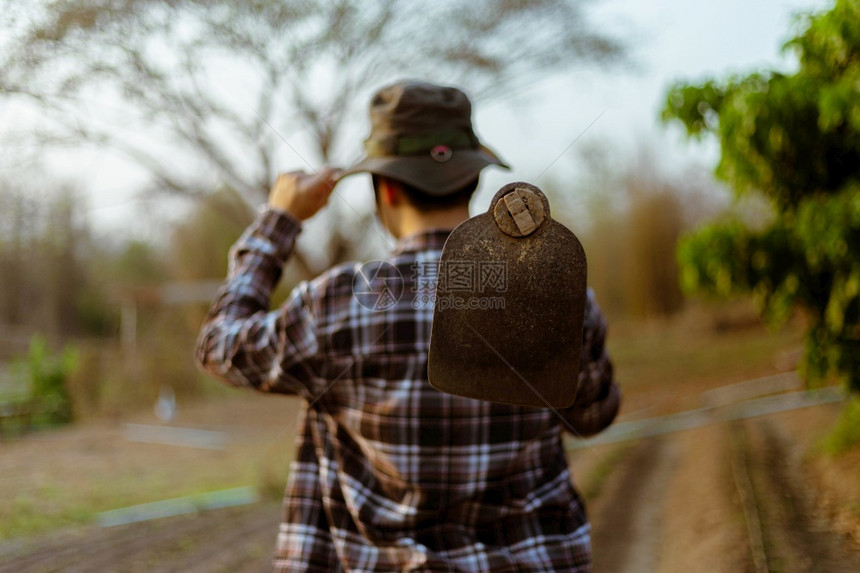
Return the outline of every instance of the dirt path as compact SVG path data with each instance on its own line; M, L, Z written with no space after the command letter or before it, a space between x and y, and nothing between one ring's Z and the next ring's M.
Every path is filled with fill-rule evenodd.
M257 573L271 570L270 559L280 515L280 503L266 503L237 508L225 509L122 526L103 528L95 526L60 532L35 540L0 549L0 573L90 572L209 573Z
M703 571L710 573L824 571L838 573L860 571L860 551L848 546L819 510L820 504L810 497L801 457L811 443L802 437L811 433L804 419L780 414L727 423L718 423L633 441L613 457L611 445L585 448L572 462L577 480L584 484L605 465L610 469L596 498L587 501L593 527L595 573ZM0 573L71 572L223 572L255 573L268 570L280 511L279 502L271 502L107 528L91 526L68 529L29 540L0 544ZM43 439L18 444L6 458L40 460L50 470L50 459L41 459L47 444ZM77 461L94 445L94 437L86 431L70 431L53 441L74 454L74 444L81 441ZM130 454L137 450L117 437L114 451ZM32 469L17 475L18 484L36 475ZM174 447L176 456L189 456L194 449ZM254 407L246 413L259 422L260 412ZM69 473L76 467L71 463L57 468ZM159 454L170 461L170 452L162 447ZM214 453L231 461L229 451ZM820 410L825 418L833 418L829 410ZM17 466L9 461L6 468L13 471ZM754 557L760 547L763 559Z
M609 573L655 571L662 530L661 509L669 490L669 485L677 459L678 452L677 443L670 437L643 439L626 456L623 463L608 480L603 494L591 509L593 527L594 571Z
M733 476L732 452L729 443L727 425L719 424L675 434L680 451L662 514L662 541L660 545L660 557L656 571L667 572L706 571L710 573L742 573L753 570L748 557L748 538Z
M776 421L763 418L744 423L740 430L747 438L742 441L757 511L761 524L765 568L769 571L826 572L841 572L860 571L860 554L849 550L844 542L832 530L830 525L815 508L814 499L802 472L800 454Z
M836 530L814 499L802 461L808 444L784 428L781 416L767 416L743 421L729 422L638 441L617 463L598 497L589 506L593 530L594 566L596 573L701 571L716 572L846 573L860 571L860 550Z

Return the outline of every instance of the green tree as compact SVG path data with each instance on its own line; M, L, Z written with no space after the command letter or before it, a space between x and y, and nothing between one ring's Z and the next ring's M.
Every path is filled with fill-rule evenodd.
M685 239L678 251L685 290L727 295L752 292L766 318L777 323L799 307L810 317L801 371L811 385L833 374L846 382L851 391L860 392L860 168L860 1L836 0L829 10L800 17L795 35L784 47L798 56L798 66L792 74L767 71L697 84L680 83L669 90L664 119L681 121L691 137L715 136L722 147L717 175L728 183L737 195L762 194L774 208L771 218L756 225L730 220L709 224Z

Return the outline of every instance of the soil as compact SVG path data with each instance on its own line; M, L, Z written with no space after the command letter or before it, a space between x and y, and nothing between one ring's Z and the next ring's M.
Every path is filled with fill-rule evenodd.
M57 532L41 538L0 548L0 573L43 572L88 572L213 573L217 572L256 573L270 570L270 558L280 516L280 503L270 502L245 507L210 511L197 514L173 517L122 526L103 528L93 526Z
M679 450L676 467L668 487L670 492L663 507L662 518L662 539L660 545L660 559L656 571L698 571L706 562L709 573L737 573L750 570L748 537L743 520L739 497L733 479L730 447L726 425L713 425L666 437L677 441Z
M823 421L835 417L834 406L820 406L804 410L755 418L741 422L727 422L640 441L619 461L596 499L590 500L594 553L594 570L601 573L702 571L715 572L860 572L860 548L853 536L860 516L844 507L856 504L857 472L849 479L844 468L846 462L853 469L853 454L824 470L814 466L823 462L809 454ZM829 481L830 487L812 486Z
M803 476L799 455L786 431L780 427L779 421L765 418L746 422L743 427L748 436L747 462L761 517L765 555L768 569L782 571L832 572L837 571L860 571L860 554L849 550L824 517L814 506L814 499Z
M622 465L613 473L604 490L592 506L594 567L596 571L654 571L658 558L662 523L661 508L666 502L670 490L668 486L678 459L678 445L674 440L662 438L650 438L641 441L629 451ZM628 541L620 544L620 538Z
M818 406L736 422L724 422L653 438L577 451L570 456L576 483L591 492L587 500L592 529L596 573L701 571L716 572L843 572L860 571L860 505L860 458L855 452L833 461L814 454L815 439L836 416L837 406ZM268 570L281 507L273 500L236 508L210 511L107 528L92 525L68 527L50 533L0 543L0 572L221 571L255 572ZM200 464L233 463L233 450L197 453L190 447L125 444L118 424L68 430L0 446L0 463L6 493L56 471L71 481L80 468L107 454L140 473L154 457L178 465L183 457L198 456ZM295 412L267 399L263 402L231 401L185 411L183 424L210 429L218 427L252 447L263 448L248 436L269 433L283 443ZM112 471L106 462L99 471Z

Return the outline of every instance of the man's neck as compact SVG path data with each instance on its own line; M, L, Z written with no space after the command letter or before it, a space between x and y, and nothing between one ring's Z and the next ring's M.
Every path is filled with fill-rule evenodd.
M432 230L443 230L452 229L469 218L468 206L459 207L435 211L424 212L411 210L403 212L399 231L400 237L404 237Z

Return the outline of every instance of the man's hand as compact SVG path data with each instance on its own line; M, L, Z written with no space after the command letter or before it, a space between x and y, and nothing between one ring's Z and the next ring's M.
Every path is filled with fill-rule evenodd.
M300 171L279 174L269 195L268 204L271 208L286 212L300 220L306 220L316 213L327 203L329 196L333 190L341 171L333 168L328 167L315 174L310 174Z

